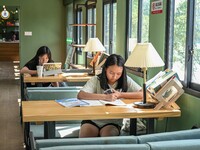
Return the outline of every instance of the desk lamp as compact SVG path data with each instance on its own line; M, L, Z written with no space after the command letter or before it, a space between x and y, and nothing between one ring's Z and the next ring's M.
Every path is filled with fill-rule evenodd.
M96 52L101 52L107 50L105 48L99 40L98 38L90 38L86 44L84 49L82 50L85 52L93 52L91 53ZM95 70L96 60L92 60L93 62L93 68L92 75L95 75Z
M142 68L144 74L143 83L143 101L141 102L136 102L135 105L142 108L152 108L153 106L153 104L149 103L147 103L146 98L146 76L147 68L150 67L159 67L164 66L164 62L163 61L152 44L150 43L137 43L131 54L127 60L125 64L125 66L130 67L137 67Z

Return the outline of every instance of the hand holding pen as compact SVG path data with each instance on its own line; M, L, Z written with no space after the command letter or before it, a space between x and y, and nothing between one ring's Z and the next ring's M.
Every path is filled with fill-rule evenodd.
M114 101L118 99L119 99L119 98L121 94L121 90L118 91L112 88L113 89L109 88L111 89L107 89L104 93L105 95L106 93L108 97L108 101Z

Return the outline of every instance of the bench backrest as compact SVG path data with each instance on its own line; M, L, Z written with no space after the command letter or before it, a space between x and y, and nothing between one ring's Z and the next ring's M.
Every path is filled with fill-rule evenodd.
M27 90L27 99L30 100L51 100L60 99L69 98L73 98L77 97L77 95L80 90Z

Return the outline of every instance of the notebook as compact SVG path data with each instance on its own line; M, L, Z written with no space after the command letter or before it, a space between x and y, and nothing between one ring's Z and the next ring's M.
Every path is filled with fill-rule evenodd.
M44 76L55 75L61 73L62 73L62 68L61 70L62 64L61 62L56 62L52 63L44 63L43 66L43 70L44 68L43 73Z

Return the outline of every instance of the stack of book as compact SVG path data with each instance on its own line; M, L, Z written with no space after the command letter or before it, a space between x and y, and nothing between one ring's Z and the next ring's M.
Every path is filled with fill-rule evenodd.
M147 89L151 94L155 95L169 80L173 78L177 78L177 82L179 81L179 77L178 77L177 73L172 70L167 69L167 70L159 72L157 75L148 81L147 80L146 86L147 84ZM180 84L181 86L181 83Z
M180 81L179 80L177 73L171 70L165 70L165 71L158 73L151 81L148 81L147 89L150 93L152 97L153 98L157 100L158 102L157 107L156 105L155 109L159 109L163 107L171 109L179 109L178 105L174 102L184 93L184 90L181 88L183 87Z

